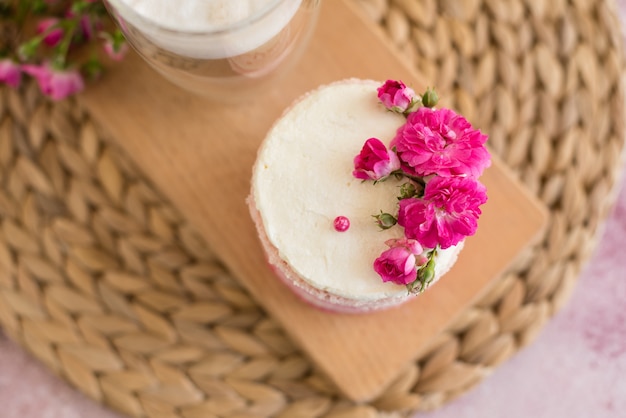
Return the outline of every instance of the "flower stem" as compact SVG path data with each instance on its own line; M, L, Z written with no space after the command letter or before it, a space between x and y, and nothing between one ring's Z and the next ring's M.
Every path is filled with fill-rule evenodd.
M34 1L30 0L22 1L16 1L17 5L16 21L19 28L21 30L32 7L33 7Z
M57 69L65 69L67 57L72 40L74 38L75 32L79 22L77 17L66 20L61 26L64 31L64 35L62 40L56 49L56 53L53 62L53 66Z

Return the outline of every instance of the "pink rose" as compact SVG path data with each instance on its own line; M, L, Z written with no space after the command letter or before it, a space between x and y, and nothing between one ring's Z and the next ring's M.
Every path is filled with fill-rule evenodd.
M379 99L387 109L400 113L404 113L410 108L417 96L413 89L409 88L402 81L388 80L382 86L377 89Z
M491 162L489 153L484 145L487 139L479 130L473 129L470 123L463 117L448 109L432 109L423 107L408 115L406 124L401 127L392 141L390 146L395 147L404 171L411 175L422 176L436 175L446 177L458 175L465 175L478 178Z
M366 179L376 180L380 180L388 176L394 171L400 169L400 162L396 154L392 151L387 149L385 145L377 138L370 138L365 143L360 153L354 159L354 167L353 176L359 179L368 180Z
M21 81L21 73L20 66L16 63L9 59L0 59L0 83L4 83L12 87L16 88L20 85Z
M393 239L385 242L390 248L382 253L374 262L374 269L381 277L384 282L392 282L396 284L403 285L411 283L417 279L417 270L418 266L423 264L427 261L426 257L421 256L423 249L421 245L416 241L411 239Z
M54 27L59 23L59 19L53 18L46 18L39 21L36 28L36 32L39 34L45 34L43 41L47 46L53 47L59 44L62 39L64 34L63 30L59 27Z
M60 100L80 91L84 88L84 82L79 72L74 70L55 70L48 63L41 66L29 65L21 66L24 72L34 77L37 81L41 92L55 100Z
M474 234L477 229L477 222L481 212L480 206L487 201L486 188L473 178L461 177L434 177L426 184L423 198L414 198L402 199L399 203L398 224L405 228L405 235L409 238L418 240L422 245L428 248L435 248L438 244L443 249L456 245L466 237Z

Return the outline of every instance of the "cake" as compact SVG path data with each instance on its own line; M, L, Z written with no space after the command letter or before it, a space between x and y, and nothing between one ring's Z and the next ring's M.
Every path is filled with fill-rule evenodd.
M484 146L486 137L453 112L442 114L432 108L434 95L431 90L420 96L401 82L348 79L320 87L302 97L289 107L270 129L259 149L253 171L248 205L268 261L278 276L298 295L313 305L337 312L364 312L387 308L400 304L431 286L452 268L463 247L466 236L474 234L480 205L486 200L484 188L476 179L489 164L488 154ZM454 152L427 150L416 154L412 144L415 128L408 121L421 119L418 114L425 118L448 117L450 129L440 135L471 136L471 141L448 141ZM445 213L438 209L444 216L456 216L453 227L446 227L447 219L434 218L431 230L426 229L425 211L431 210L437 198L437 183L444 196L467 193L457 197L452 206L462 205L458 213ZM433 162L419 162L425 154L432 160L441 160L432 173ZM436 224L441 221L445 225L438 234Z

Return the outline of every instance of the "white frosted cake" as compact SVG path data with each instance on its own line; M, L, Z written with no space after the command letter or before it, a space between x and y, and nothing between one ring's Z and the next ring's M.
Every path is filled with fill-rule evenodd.
M368 138L379 138L388 144L407 121L407 114L391 111L382 104L376 92L381 83L375 81L350 79L323 86L301 98L283 114L270 130L260 148L253 170L252 189L248 204L269 261L279 277L299 295L315 305L331 310L345 312L361 312L390 307L402 303L412 296L410 290L416 287L403 282L386 281L374 264L384 251L406 242L406 231L399 225L381 230L379 214L392 214L395 225L398 211L399 191L408 179L397 171L374 183L358 178L355 158ZM438 247L435 252L418 244L419 249L403 266L415 277L431 258L435 273L416 289L420 291L433 284L453 266L465 240L460 239L446 248ZM420 178L412 173L409 182Z

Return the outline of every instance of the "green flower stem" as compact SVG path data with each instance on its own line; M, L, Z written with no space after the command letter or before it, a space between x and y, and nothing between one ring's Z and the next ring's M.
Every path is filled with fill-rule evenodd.
M14 3L17 3L17 8L16 21L19 29L21 30L34 4L33 0L18 0Z
M62 40L60 44L56 47L55 51L56 53L53 62L53 68L61 70L66 68L66 62L68 53L77 28L79 24L80 17L78 16L62 21L60 26L64 31L64 35Z
M424 179L421 177L414 176L404 173L404 176L409 179L413 181L422 186L422 188L425 187L426 183Z
M29 61L35 54L41 42L41 39L33 38L19 45L17 52L19 59L23 61Z
M92 53L89 59L85 61L81 68L81 72L85 74L89 79L94 80L98 79L101 75L103 71L103 67L96 53Z

